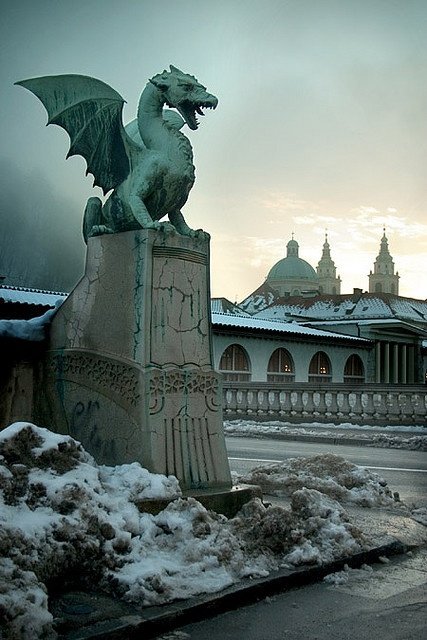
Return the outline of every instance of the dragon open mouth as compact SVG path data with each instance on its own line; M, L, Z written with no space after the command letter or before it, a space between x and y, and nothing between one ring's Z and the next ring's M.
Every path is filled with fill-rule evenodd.
M195 103L191 101L183 101L180 105L176 105L178 110L184 119L186 123L190 129L195 130L198 128L199 122L196 115L203 116L205 115L202 110L202 108L215 109L217 104L217 100L211 100L198 103Z

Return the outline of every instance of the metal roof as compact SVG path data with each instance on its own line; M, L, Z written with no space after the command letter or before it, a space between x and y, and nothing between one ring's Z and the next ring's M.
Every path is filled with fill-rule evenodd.
M34 305L50 307L55 307L58 303L62 303L67 297L69 293L59 292L55 292L43 290L10 286L4 285L0 285L0 300L9 303L13 303Z
M268 331L274 331L280 333L299 335L308 337L327 338L333 338L339 340L346 341L350 340L356 342L366 344L369 340L347 335L312 328L300 325L295 322L283 322L279 320L269 319L264 319L251 316L239 316L220 313L212 313L212 325L231 327L243 328L251 330Z

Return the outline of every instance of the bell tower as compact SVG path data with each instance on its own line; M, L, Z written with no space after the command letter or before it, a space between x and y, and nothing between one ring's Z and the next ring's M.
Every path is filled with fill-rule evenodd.
M385 226L383 229L383 236L381 240L380 251L374 263L374 272L370 271L369 278L369 293L390 293L398 296L399 288L399 276L398 272L394 273L394 262L388 248L388 240L385 233Z
M325 236L325 240L323 247L322 256L317 266L317 272L319 283L319 292L322 294L340 295L341 279L339 275L337 277L335 264L331 257L330 250L330 246L328 242L328 236L326 231Z

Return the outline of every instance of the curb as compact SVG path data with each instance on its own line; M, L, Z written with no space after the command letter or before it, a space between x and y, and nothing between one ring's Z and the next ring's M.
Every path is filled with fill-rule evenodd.
M129 610L129 615L124 615L113 619L97 622L59 636L65 640L129 640L140 638L149 639L187 624L197 622L253 603L278 593L322 580L326 575L342 570L346 564L352 568L357 568L364 564L378 563L380 557L402 554L416 548L418 545L406 545L397 539L384 545L367 550L351 557L316 566L290 570L280 570L264 578L246 579L217 593L200 596L183 601L161 606L149 607L142 610Z

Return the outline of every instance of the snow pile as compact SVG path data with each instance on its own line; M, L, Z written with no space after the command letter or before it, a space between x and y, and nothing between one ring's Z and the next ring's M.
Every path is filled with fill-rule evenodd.
M218 591L246 576L263 576L285 564L320 563L360 551L365 543L363 534L349 522L344 509L333 499L310 487L294 491L290 509L279 507L267 508L258 500L253 500L233 519L208 511L194 498L183 499L176 478L152 474L136 463L115 467L99 466L80 444L70 437L56 434L28 423L16 423L0 433L0 619L10 638L54 638L53 620L48 608L48 594L55 586L80 588L95 584L108 592L143 605L158 604L203 593ZM173 500L156 516L140 512L138 505L146 498L163 498Z
M291 458L282 462L254 468L248 474L239 477L239 482L260 485L264 492L273 495L291 496L295 491L305 488L314 489L339 502L368 507L394 504L393 496L386 483L378 474L353 464L341 457L333 454L323 454L304 458Z
M362 532L350 522L347 514L341 505L336 501L313 489L304 488L292 494L290 510L279 506L266 508L259 499L248 502L231 522L234 531L244 539L248 552L257 553L261 552L268 556L282 557L281 566L322 563L331 561L337 558L354 554L362 550L366 541Z
M261 422L242 420L224 421L225 435L237 436L264 437L269 438L273 437L290 439L294 437L314 438L340 440L355 440L360 444L376 447L427 451L427 427L420 425L392 425L382 426L358 425L350 423L343 423L339 424L314 422L308 423L294 423L278 421Z
M52 621L47 608L46 585L65 576L82 575L93 579L102 578L108 565L115 566L133 531L139 531L140 519L138 509L131 501L151 497L172 498L181 494L176 478L150 474L137 463L116 468L98 467L91 456L75 440L26 423L16 423L0 433L0 619L11 625L11 637L22 638L46 637Z
M411 517L416 521L425 526L427 526L427 507L421 507L417 508L413 508L411 511Z
M4 337L24 340L29 341L42 341L46 338L46 333L56 309L50 309L41 316L27 320L16 319L8 320L0 320L0 336Z
M418 450L423 451L427 451L427 435L415 435L406 437L399 435L391 435L387 434L373 434L371 441L370 446L381 448L386 448L403 449L415 451ZM424 426L424 432L426 430Z
M208 511L193 497L186 500L178 500L173 502L157 516L153 518L147 514L141 516L142 526L138 534L127 538L128 546L122 559L118 562L117 567L109 576L111 586L117 594L129 600L146 604L159 604L178 598L187 598L197 594L215 592L232 584L241 578L250 575L266 575L269 568L276 567L261 556L257 558L255 553L247 557L244 552L244 546L228 525L228 521L224 516Z

